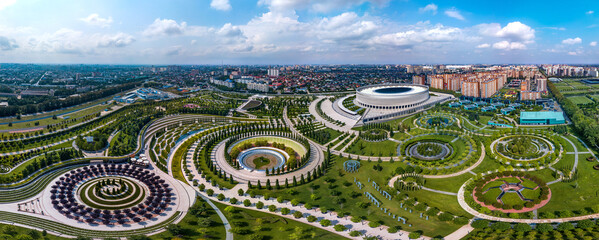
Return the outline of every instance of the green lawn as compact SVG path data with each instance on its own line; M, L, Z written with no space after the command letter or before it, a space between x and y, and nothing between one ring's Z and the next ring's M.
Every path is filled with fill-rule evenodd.
M225 211L226 205L218 203L215 203L220 210L224 212L231 223L232 227L248 232L243 234L234 233L234 239L247 240L256 239L256 235L259 235L266 239L276 240L281 239L293 239L294 236L300 236L300 239L324 239L337 240L346 239L346 238L334 233L296 221L262 212L241 208L237 208L232 212ZM334 220L333 216L330 220Z
M440 190L444 191L457 193L462 184L469 179L475 176L469 173L465 173L463 174L450 178L430 179L426 179L425 187L432 188L430 189Z
M354 143L352 146L347 148L346 152L354 154L369 156L377 157L382 156L395 156L397 155L396 151L398 143L393 141L387 140L380 142L369 142L359 138ZM375 157L373 160L377 160Z
M585 96L573 96L569 97L566 97L574 103L577 104L583 104L594 103L594 101L590 99Z
M214 210L201 198L197 198L194 207L202 206L205 211L200 214L195 215L189 212L187 214L178 225L181 227L181 234L174 236L172 232L167 231L151 236L152 239L157 240L170 239L177 237L187 240L206 239L225 239L225 229L223 223ZM206 226L201 224L203 223L210 223Z
M580 156L578 168L578 178L576 181L568 183L559 182L549 186L552 192L552 197L548 204L538 210L540 212L549 212L569 210L570 211L577 211L599 205L599 191L597 188L597 179L599 179L599 171L593 169L593 166L598 162L589 162L584 159L591 155L587 154L584 154Z
M0 224L0 229L2 230L2 234L6 234L6 230L11 230L11 232L12 233L8 235L4 235L3 239L28 239L26 238L21 238L19 237L29 236L33 239L56 240L66 240L70 238L67 238L61 237L50 234L45 234L47 235L45 237L41 231L33 230L28 228L16 226L11 224ZM15 231L13 232L12 232L13 229Z
M397 162L393 163L387 162L378 163L374 158L372 162L362 161L359 171L355 173L345 173L342 165L346 158L341 158L334 162L327 175L319 178L310 183L291 188L293 192L287 189L275 190L256 190L260 194L267 193L274 197L281 196L286 200L296 199L303 203L310 203L315 206L342 213L365 218L371 221L379 221L388 226L397 226L408 231L422 230L426 236L446 235L461 227L455 224L440 221L436 218L432 218L428 221L419 217L419 212L414 210L411 214L408 210L400 209L400 201L396 196L391 200L385 199L367 180L375 181L381 188L394 195L397 191L393 189L388 189L387 184L397 167L407 167L404 163ZM420 190L420 191L408 194L434 207L438 207L442 211L452 212L454 214L467 214L459 210L456 197ZM365 190L369 192L382 202L382 207L388 208L393 213L407 218L412 227L401 224L385 214L377 207L370 204L360 207L361 204L370 203L364 195ZM354 182L354 178L364 184L363 188L359 189ZM383 168L379 171L372 168L378 164ZM312 199L311 194L315 195L317 199Z

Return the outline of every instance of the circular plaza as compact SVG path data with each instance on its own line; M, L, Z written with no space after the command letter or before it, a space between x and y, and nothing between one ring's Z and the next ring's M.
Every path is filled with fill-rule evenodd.
M171 184L161 177L150 171L128 164L97 164L74 169L56 178L53 183L46 191L47 200L43 201L44 208L61 222L74 226L80 225L105 226L109 228L137 229L160 223L176 213L173 210L179 201Z

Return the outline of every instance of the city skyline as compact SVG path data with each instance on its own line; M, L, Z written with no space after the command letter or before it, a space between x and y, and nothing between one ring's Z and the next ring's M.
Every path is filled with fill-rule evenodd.
M572 1L565 6L556 1L537 1L500 4L469 1L402 1L380 0L323 1L275 0L242 1L226 0L165 2L161 1L88 1L84 2L54 1L1 0L0 5L0 62L14 63L89 64L289 64L477 64L509 63L534 64L549 63L596 64L599 54L599 35L594 30L599 27L598 4L586 1Z

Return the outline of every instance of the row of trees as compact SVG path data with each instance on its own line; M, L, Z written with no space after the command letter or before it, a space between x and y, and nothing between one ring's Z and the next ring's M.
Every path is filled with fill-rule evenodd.
M575 104L570 100L562 95L561 93L555 86L551 81L548 81L548 86L550 90L553 95L561 105L564 111L570 118L573 123L574 128L576 132L580 134L591 146L598 148L597 144L599 143L599 124L597 123L597 119L591 118L593 117L587 115Z

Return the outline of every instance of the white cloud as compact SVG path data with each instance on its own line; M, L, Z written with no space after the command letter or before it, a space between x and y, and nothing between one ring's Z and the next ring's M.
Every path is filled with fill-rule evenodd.
M0 11L6 8L7 7L14 5L16 2L16 0L0 0Z
M224 11L228 11L232 8L229 2L229 0L212 0L210 6L215 9L218 10Z
M449 17L464 21L465 19L459 11L455 8L452 8L445 11L445 15L449 16Z
M594 11L592 10L588 11L585 13L588 15L594 14Z
M162 36L181 35L183 34L187 26L186 22L177 23L175 20L169 19L162 19L158 18L144 30L143 35L148 36Z
M511 50L522 49L526 49L528 44L534 43L535 35L535 30L531 28L531 27L520 22L516 21L517 22L509 22L506 26L502 27L497 23L484 24L480 24L474 27L474 29L478 29L479 34L484 37L489 37L492 39L499 39L500 41L493 44L492 47L496 49Z
M97 46L100 47L124 47L134 42L135 40L133 36L123 33L118 33L114 35L103 35L99 37L98 36L98 41Z
M432 3L429 4L422 8L419 8L419 12L421 13L430 12L428 11L432 12L433 15L435 15L437 14L438 6L436 4Z
M99 14L95 13L91 14L85 18L81 18L80 20L85 22L90 25L98 26L104 28L109 27L110 25L113 21L112 17L104 18L100 17Z
M10 39L6 37L2 36L0 36L0 50L4 51L13 50L19 47L14 39Z
M383 6L387 4L390 0L259 0L258 3L260 5L264 5L269 6L270 11L283 12L287 12L295 10L304 9L309 9L318 12L329 12L335 10L341 10L346 9L353 6L360 5L367 2L371 3L377 6Z
M573 51L569 52L568 51L568 55L575 56L579 53L575 52L571 52Z
M491 47L491 45L487 43L482 43L484 44L481 44L475 47L478 48L487 48Z
M593 46L597 46L597 42L595 41L591 42L590 41L589 45L595 47Z
M421 26L410 26L410 30L387 34L385 34L373 38L372 42L376 44L392 46L404 48L411 48L419 44L430 43L436 43L449 42L460 39L463 37L461 28L447 27L439 24L434 26L423 25Z
M526 49L526 45L522 43L518 42L514 42L504 41L506 40L498 42L497 42L493 44L493 48L497 49L506 50L519 50Z
M379 28L375 22L362 19L354 12L348 12L329 18L324 18L316 24L315 28L312 34L326 43L346 43L355 46L364 44L364 40L368 39L374 36Z
M574 44L578 44L582 43L582 39L578 37L574 38L569 38L562 41L563 44L574 45Z

